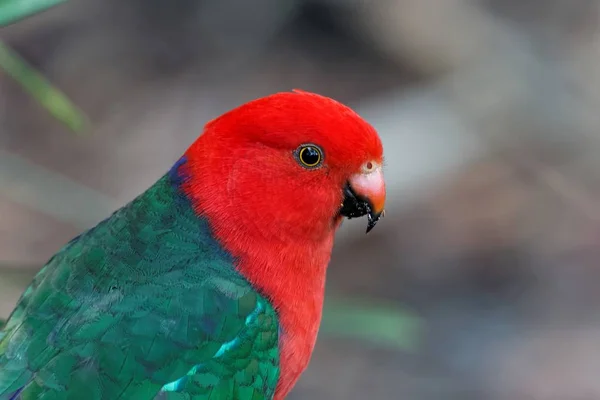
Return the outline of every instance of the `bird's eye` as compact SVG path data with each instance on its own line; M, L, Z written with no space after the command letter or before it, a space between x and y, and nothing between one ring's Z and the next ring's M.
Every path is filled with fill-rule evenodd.
M323 158L323 154L321 150L318 146L310 144L306 144L300 146L295 152L295 154L297 159L303 167L312 169L320 166L322 162Z

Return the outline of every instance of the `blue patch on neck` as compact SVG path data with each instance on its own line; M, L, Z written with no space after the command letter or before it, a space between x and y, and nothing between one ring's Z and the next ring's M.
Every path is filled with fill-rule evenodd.
M187 161L187 157L183 156L171 167L168 173L169 178L174 185L179 186L189 179L189 175L183 171L180 167L184 165Z

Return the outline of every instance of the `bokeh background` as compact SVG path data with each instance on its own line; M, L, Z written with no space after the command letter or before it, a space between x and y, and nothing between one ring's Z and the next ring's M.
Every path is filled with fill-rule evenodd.
M364 236L364 221L347 221L339 233L328 279L327 310L311 365L289 398L323 400L405 399L576 400L600 399L600 139L600 0L178 0L73 0L0 29L0 317L7 316L21 291L44 262L67 241L137 195L162 175L199 133L206 121L248 100L275 92L299 88L331 96L353 107L378 129L385 145L388 198L386 217L369 236Z

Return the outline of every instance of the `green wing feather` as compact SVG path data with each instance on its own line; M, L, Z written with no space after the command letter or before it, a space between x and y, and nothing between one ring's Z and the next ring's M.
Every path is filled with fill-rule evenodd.
M167 174L148 191L101 223L69 243L46 264L23 294L0 336L0 400L99 399L173 399L248 400L271 399L279 376L278 329L277 315L268 301L259 295L233 267L232 259L211 236L206 222L195 216L187 200L179 193L172 174Z

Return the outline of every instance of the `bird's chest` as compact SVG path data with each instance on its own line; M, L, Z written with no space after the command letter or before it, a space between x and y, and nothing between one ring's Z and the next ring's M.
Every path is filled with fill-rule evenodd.
M274 400L282 400L290 391L308 365L316 342L322 311L321 307L315 306L309 316L305 315L306 319L303 322L291 316L287 318L282 318L282 322L288 322L280 325L279 338L280 362L280 375Z

